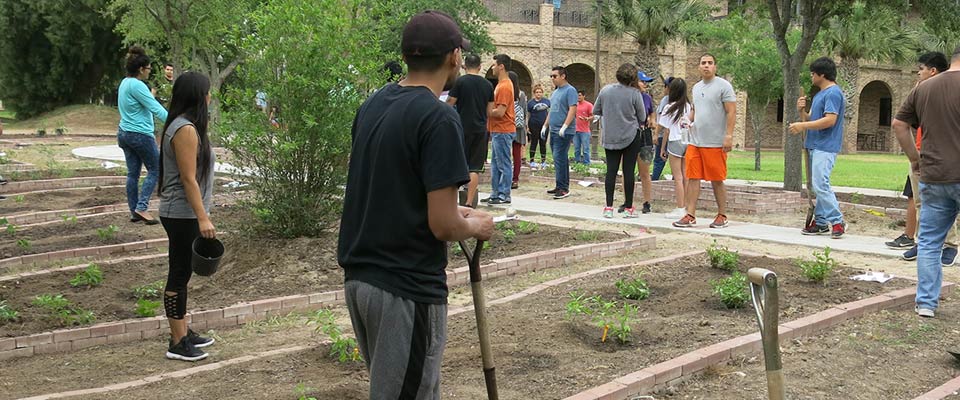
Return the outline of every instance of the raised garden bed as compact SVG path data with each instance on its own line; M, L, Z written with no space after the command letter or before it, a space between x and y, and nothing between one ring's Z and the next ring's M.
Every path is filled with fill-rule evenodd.
M4 217L19 214L31 212L84 208L121 203L126 202L126 192L124 187L82 189L19 195L10 197L0 203L0 217Z
M137 224L129 222L129 216L125 213L116 213L107 215L80 219L68 217L61 223L35 226L26 228L14 227L12 233L8 230L3 230L0 234L4 239L0 244L0 259L33 254L77 248L99 246L140 241L148 239L166 237L163 228L159 224L150 226L141 223Z
M343 279L342 270L336 262L336 234L331 234L323 238L283 240L233 235L222 238L228 250L217 274L210 278L193 277L191 284L189 309L209 309L228 306L238 303L295 294L305 294L341 289ZM17 322L0 323L0 336L20 336L63 327L60 321L42 317L46 311L31 303L38 294L63 294L76 306L94 313L98 323L132 318L135 302L132 292L133 287L149 284L167 278L167 259L160 259L121 263L101 266L105 283L93 288L72 288L68 283L78 271L60 272L27 277L21 280L0 282L0 300L4 300L22 315ZM499 228L484 255L485 260L505 258L540 250L592 243L609 242L627 237L623 235L576 230L540 224L534 233L517 233L510 243L504 237L507 227L521 223L513 222ZM464 258L451 252L448 269L466 266ZM231 223L239 225L247 214L240 210Z
M872 314L856 320L846 322L832 330L808 337L781 343L787 398L871 400L876 399L913 399L953 378L957 372L957 361L944 350L957 348L955 320L960 310L949 298L938 311L938 319L919 319L910 306ZM738 359L707 369L705 373L677 387L667 389L663 394L670 393L666 398L699 399L767 399L766 383L762 356Z

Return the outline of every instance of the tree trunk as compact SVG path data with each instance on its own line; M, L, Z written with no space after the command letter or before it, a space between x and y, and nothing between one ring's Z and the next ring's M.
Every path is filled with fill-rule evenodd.
M762 138L762 130L765 119L766 111L770 103L769 99L762 104L755 102L748 102L748 110L751 122L754 129L754 141L755 171L761 171L761 152L760 150Z
M635 59L636 66L648 76L656 79L648 84L648 93L662 93L662 83L657 78L660 74L659 48L655 45L638 42L638 50Z
M784 125L784 190L800 191L802 187L802 144L801 135L792 134L786 129L789 123L800 121L800 116L795 106L792 106L800 96L800 89L799 70L803 59L798 57L791 57L791 60L783 65L785 114L787 124Z
M859 59L848 57L842 57L838 67L838 73L846 102L845 107L843 134L844 132L843 149L844 153L856 153L856 137L857 133L852 129L853 123L858 116L859 100ZM845 140L852 137L853 141Z

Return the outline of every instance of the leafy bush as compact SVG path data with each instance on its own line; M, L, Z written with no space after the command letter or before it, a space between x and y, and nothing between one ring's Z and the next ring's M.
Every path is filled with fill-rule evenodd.
M16 321L19 317L19 313L8 305L6 300L0 300L0 322Z
M814 260L798 260L797 262L801 270L803 276L815 282L824 282L832 270L838 266L838 264L830 255L831 248L825 247L823 252L815 251L813 252Z
M263 3L249 18L257 34L246 38L244 51L251 55L238 70L239 83L226 93L221 141L231 152L238 167L251 172L250 180L257 189L249 203L267 230L284 237L317 236L334 227L341 214L343 193L351 144L350 133L355 113L370 91L384 81L380 69L385 61L379 50L377 34L364 27L374 25L360 0L277 0ZM275 127L266 120L264 113L249 106L259 89L266 93L269 105L279 107L279 124Z
M152 317L156 315L156 311L161 305L161 301L154 301L142 298L139 298L136 303L135 314L140 317Z
M582 293L572 291L569 295L571 299L566 305L566 319L571 320L579 315L590 316L593 324L602 330L601 342L605 342L608 336L615 336L621 344L628 342L632 331L631 324L636 318L638 313L638 307L624 303L621 308L616 301L608 301L599 296L587 297Z
M83 286L90 287L94 287L100 285L104 280L102 272L96 264L91 263L82 271L77 274L74 278L69 281L70 285L74 287L79 287Z
M739 264L739 252L730 251L727 247L718 245L715 240L707 249L706 251L710 259L711 265L712 267L730 271L736 271Z
M622 297L627 299L640 300L646 299L650 294L647 282L639 277L631 280L621 279L616 282L616 286L618 290L618 294Z
M308 317L307 325L316 325L314 332L327 334L332 343L331 344L330 356L337 358L338 362L357 361L364 361L359 352L355 339L344 336L341 329L336 323L334 314L329 310L323 309L315 312L312 316Z
M161 280L159 280L152 283L140 286L134 287L132 290L133 297L137 299L146 299L159 298L163 290L164 290L165 282Z
M750 297L748 289L746 276L738 272L734 272L732 276L719 280L711 281L713 292L719 296L722 303L728 308L741 308L746 304Z

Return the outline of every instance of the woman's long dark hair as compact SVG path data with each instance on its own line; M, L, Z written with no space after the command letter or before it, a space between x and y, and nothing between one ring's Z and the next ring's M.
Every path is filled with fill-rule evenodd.
M209 179L211 171L207 168L211 159L212 147L208 135L208 107L206 99L210 88L210 82L206 76L196 72L186 72L178 77L174 83L169 107L168 116L163 128L164 135L168 128L176 118L183 117L194 125L200 139L197 161L197 178L201 185ZM161 182L158 186L162 190L162 173Z
M689 102L689 99L687 93L687 86L684 80L680 78L674 78L668 86L669 91L668 98L668 102L673 104L671 106L667 111L667 115L672 115L673 121L675 123L679 122L683 115Z
M517 73L513 71L508 71L508 76L512 82L514 93L514 99L515 101L519 100L520 95L519 82L519 77Z

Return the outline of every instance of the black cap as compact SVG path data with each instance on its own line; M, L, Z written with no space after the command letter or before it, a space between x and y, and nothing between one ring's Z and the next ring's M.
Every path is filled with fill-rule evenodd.
M469 51L470 41L464 38L458 25L448 14L434 10L428 10L412 17L403 30L401 42L401 48L404 55L424 56L439 55L445 54L457 48Z

